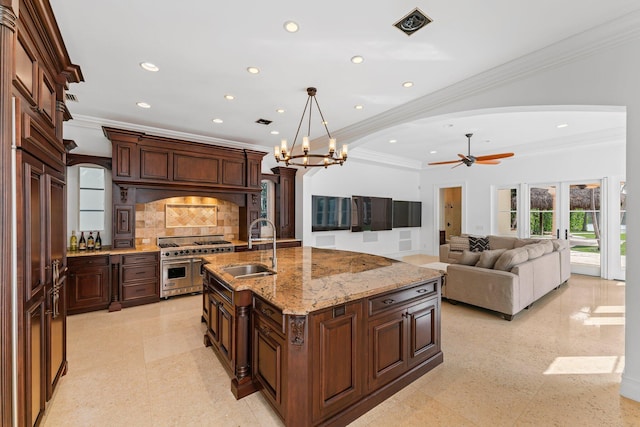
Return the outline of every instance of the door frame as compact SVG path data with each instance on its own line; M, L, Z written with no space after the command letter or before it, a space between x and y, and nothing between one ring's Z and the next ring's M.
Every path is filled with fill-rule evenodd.
M442 206L444 202L441 196L441 190L448 188L452 188L461 187L461 233L465 233L467 229L467 207L466 198L467 184L465 180L460 182L455 182L443 184L434 184L433 224L434 232L432 237L433 241L433 247L436 248L436 254L440 245L439 233L444 206Z

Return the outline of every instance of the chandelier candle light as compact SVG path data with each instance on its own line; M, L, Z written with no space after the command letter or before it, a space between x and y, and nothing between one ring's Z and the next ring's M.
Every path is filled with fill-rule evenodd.
M341 165L347 160L347 145L343 145L341 151L336 154L336 139L331 136L317 100L315 97L317 89L310 86L307 90L308 97L296 132L291 150L288 149L286 139L281 139L281 145L274 148L274 155L277 162L284 162L286 166L293 165L293 166L316 167L322 167L326 168L331 165ZM310 144L309 139L311 124L311 118L314 100L324 127L329 138L329 150L328 154L315 154L309 153L310 149ZM309 112L307 136L302 137L302 153L295 155L294 150L301 126L304 120L308 108ZM317 162L312 161L319 159Z

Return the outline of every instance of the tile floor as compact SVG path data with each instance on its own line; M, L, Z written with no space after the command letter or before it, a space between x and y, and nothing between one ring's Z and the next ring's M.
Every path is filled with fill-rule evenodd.
M619 382L624 363L624 283L573 275L568 284L553 292L508 322L489 312L464 305L442 304L442 336L444 363L354 422L354 426L640 426L640 404L619 396ZM68 320L68 351L69 371L62 379L43 420L43 426L279 426L283 425L259 392L237 402L229 391L229 379L211 349L203 346L204 325L200 323L201 299L200 295L176 298L115 313L99 312L70 316ZM426 263L434 260L416 257L405 260L415 263Z

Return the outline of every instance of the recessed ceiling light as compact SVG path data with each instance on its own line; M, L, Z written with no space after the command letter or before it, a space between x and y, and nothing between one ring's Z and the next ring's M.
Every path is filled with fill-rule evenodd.
M492 142L490 141L492 140L487 139L483 142L488 143Z
M355 64L359 64L363 62L364 60L365 59L361 56L357 55L358 56L354 56L351 58L351 62Z
M249 73L253 74L257 74L261 71L256 67L248 67L247 70Z
M236 98L233 95L227 94L223 96L225 97L224 98L227 100L233 100Z
M274 130L270 132L270 134L275 135L279 135L279 131L275 130Z
M444 127L446 128L450 128L454 126L453 124L449 123L450 124L445 124Z
M436 150L432 150L428 153L433 154L437 154L437 151Z
M214 123L219 124L223 123L223 120L219 118L216 118L212 119L213 124Z
M152 63L148 62L143 62L139 64L141 68L151 72L155 72L159 71L159 67Z
M390 139L388 142L392 144L397 142L397 140L395 139Z
M413 86L413 82L409 81L405 81L407 82L403 82L402 85L403 87L408 88Z
M559 124L558 123L557 128L564 128L568 127L568 124L566 123L562 123L564 124Z
M277 109L276 112L281 114L285 112L285 110L283 109Z
M362 110L364 107L361 105L355 105L354 108L358 110Z
M288 32L293 33L297 32L299 30L299 26L296 22L292 21L286 21L283 25L284 29Z
M141 108L147 109L151 108L151 105L149 103L145 102L137 102L136 105Z

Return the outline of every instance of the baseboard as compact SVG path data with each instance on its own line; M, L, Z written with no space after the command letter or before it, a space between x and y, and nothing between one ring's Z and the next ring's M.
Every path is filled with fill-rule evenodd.
M623 373L620 389L620 394L625 397L631 399L635 401L640 402L640 381L636 379L631 378Z

